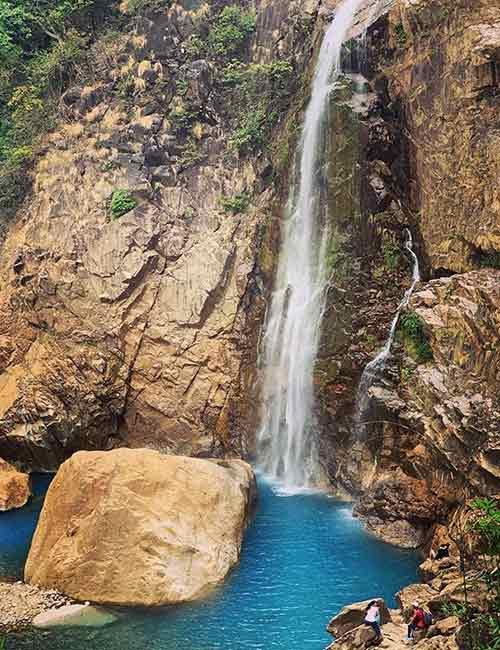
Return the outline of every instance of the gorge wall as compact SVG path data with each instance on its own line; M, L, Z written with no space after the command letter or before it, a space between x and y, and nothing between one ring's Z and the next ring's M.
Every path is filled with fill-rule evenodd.
M47 137L33 172L33 191L10 230L1 254L0 454L34 470L50 470L78 449L105 449L117 446L148 446L175 453L200 455L243 454L246 435L255 428L254 381L258 338L264 306L264 285L271 282L273 222L278 220L288 163L287 107L292 101L296 111L304 90L298 81L309 63L315 3L259 2L252 36L235 52L210 47L211 28L226 3L163 3L130 20L118 39L103 38L95 46L99 66L94 78L73 86L62 96L60 127ZM134 209L114 219L112 201L131 200Z
M498 168L500 27L498 2L397 2L367 31L365 50L354 44L342 105L334 107L334 147L342 152L329 182L334 189L349 184L351 195L341 194L347 202L331 211L335 239L332 246L333 272L317 379L323 426L323 454L334 484L359 498L357 510L379 536L408 547L423 544L434 521L445 521L450 511L470 495L499 493L500 485L499 445L500 405L498 400L500 307ZM403 252L403 227L412 229L424 277L400 322L392 358L370 390L371 407L363 416L363 432L352 425L353 406L362 369L383 345L398 303L411 282L411 261ZM353 177L353 162L359 163Z
M211 30L226 2L186 2L161 3L128 21L118 40L104 39L95 45L100 64L92 77L75 82L62 97L60 126L48 135L33 170L33 189L10 229L0 257L0 455L31 470L53 470L76 450L144 446L185 455L245 456L252 452L259 402L258 362L259 336L272 283L288 181L314 61L324 27L337 2L268 0L236 4L255 12L256 22L238 53L210 49ZM347 46L344 76L332 94L329 165L321 171L330 238L327 262L331 273L316 380L322 464L338 491L356 496L358 510L378 534L403 545L414 546L467 495L500 491L499 327L500 233L499 161L500 3L480 0L366 0ZM401 326L389 365L371 390L372 400L365 434L360 436L353 424L356 393L362 371L385 341L391 320L411 278L411 264L403 252L403 228L411 227L424 275ZM118 195L132 200L134 208L116 219L112 211Z

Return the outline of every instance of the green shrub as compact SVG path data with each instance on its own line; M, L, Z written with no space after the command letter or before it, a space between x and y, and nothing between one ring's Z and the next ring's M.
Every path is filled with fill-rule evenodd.
M236 5L232 5L224 8L217 17L209 32L208 41L210 50L217 56L225 58L240 58L242 54L249 37L255 31L256 20L254 15L250 13L245 13L242 8Z
M110 203L110 211L111 217L114 221L132 210L137 206L137 202L131 193L127 190L120 189L113 192Z
M398 23L395 27L394 30L397 43L400 47L404 47L406 45L408 38L406 32L402 23Z
M478 262L479 260L479 266L483 268L493 268L500 269L500 252L496 251L486 252L481 251L479 255Z
M192 34L189 38L184 45L186 53L191 59L201 58L205 52L205 44L201 37L196 34Z
M428 361L433 358L432 350L430 346L424 330L424 324L420 317L414 312L408 311L402 314L399 325L399 329L406 347L412 356L420 363Z
M394 271L398 266L400 259L400 249L391 242L384 241L382 245L382 251L384 259L384 264L386 268L390 271Z
M259 109L244 116L240 124L234 132L230 142L231 147L241 153L248 153L255 152L263 146L265 140L266 124L269 117L263 109Z
M29 186L28 167L34 157L40 138L55 125L59 98L62 93L75 77L92 68L89 62L89 47L108 19L117 15L118 0L0 0L0 211L4 219L8 219L15 211Z
M245 212L250 204L250 197L248 193L244 192L245 193L239 193L231 197L222 197L220 201L222 207L226 212L230 212L234 214L243 213Z

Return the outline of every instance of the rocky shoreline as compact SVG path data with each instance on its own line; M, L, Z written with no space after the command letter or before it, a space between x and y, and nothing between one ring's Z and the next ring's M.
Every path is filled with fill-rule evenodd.
M457 557L451 557L436 561L427 558L420 566L421 576L426 576L430 581L409 585L396 594L397 609L389 610L382 599L378 599L381 604L382 639L377 639L373 630L369 627L363 624L365 609L369 601L360 602L345 607L328 623L327 630L336 639L328 648L332 650L359 650L375 646L389 650L398 650L405 646L405 638L407 634L407 626L411 619L413 602L418 601L423 608L433 615L433 623L425 633L417 633L411 645L417 645L423 650L458 650L461 627L459 619L453 615L449 615L448 610L443 605L456 605L464 602L463 585Z
M32 626L33 620L40 614L69 605L76 604L74 600L54 590L47 590L18 581L14 583L0 582L0 633L9 633L24 630Z

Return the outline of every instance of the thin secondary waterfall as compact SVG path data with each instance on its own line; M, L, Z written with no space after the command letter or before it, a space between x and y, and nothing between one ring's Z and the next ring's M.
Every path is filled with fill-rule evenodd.
M328 107L329 93L340 71L341 48L357 11L365 0L345 0L338 8L322 43L297 155L298 167L294 176L298 178L297 191L291 191L291 199L287 211L274 291L268 315L263 341L264 384L263 389L263 410L258 438L258 456L261 469L289 489L305 488L313 484L318 472L313 412L313 371L318 348L326 285L325 260L327 233L320 223L321 207L318 175L325 156L325 140L323 136Z
M417 283L420 281L420 269L418 259L413 249L413 241L411 233L409 229L405 229L405 247L413 260L412 282L399 305L391 325L388 337L384 346L377 356L365 367L360 382L357 393L355 412L355 425L358 436L363 435L366 429L363 419L368 411L370 402L370 397L369 390L375 380L383 371L391 351L397 327L402 310L407 306Z

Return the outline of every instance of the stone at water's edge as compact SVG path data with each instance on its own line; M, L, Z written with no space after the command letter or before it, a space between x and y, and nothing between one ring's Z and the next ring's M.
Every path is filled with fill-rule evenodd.
M371 599L365 601L352 604L346 606L335 616L331 619L327 627L327 631L337 638L338 638L349 632L363 623L367 607L370 602L376 599ZM377 598L380 607L381 623L384 624L391 621L391 615L383 599Z
M78 600L126 606L159 606L197 599L222 580L238 560L245 528L248 523L256 493L254 473L244 461L214 461L164 455L151 450L120 449L108 452L78 452L62 465L49 489L25 568L25 578L28 583L54 588Z
M17 471L16 468L0 458L0 511L7 511L16 508L23 507L27 502L31 494L30 481L29 475Z
M101 608L92 606L89 604L75 604L61 607L57 609L51 609L36 616L33 621L34 626L40 628L47 628L59 626L71 626L100 627L112 623L116 620L116 616L109 612Z

